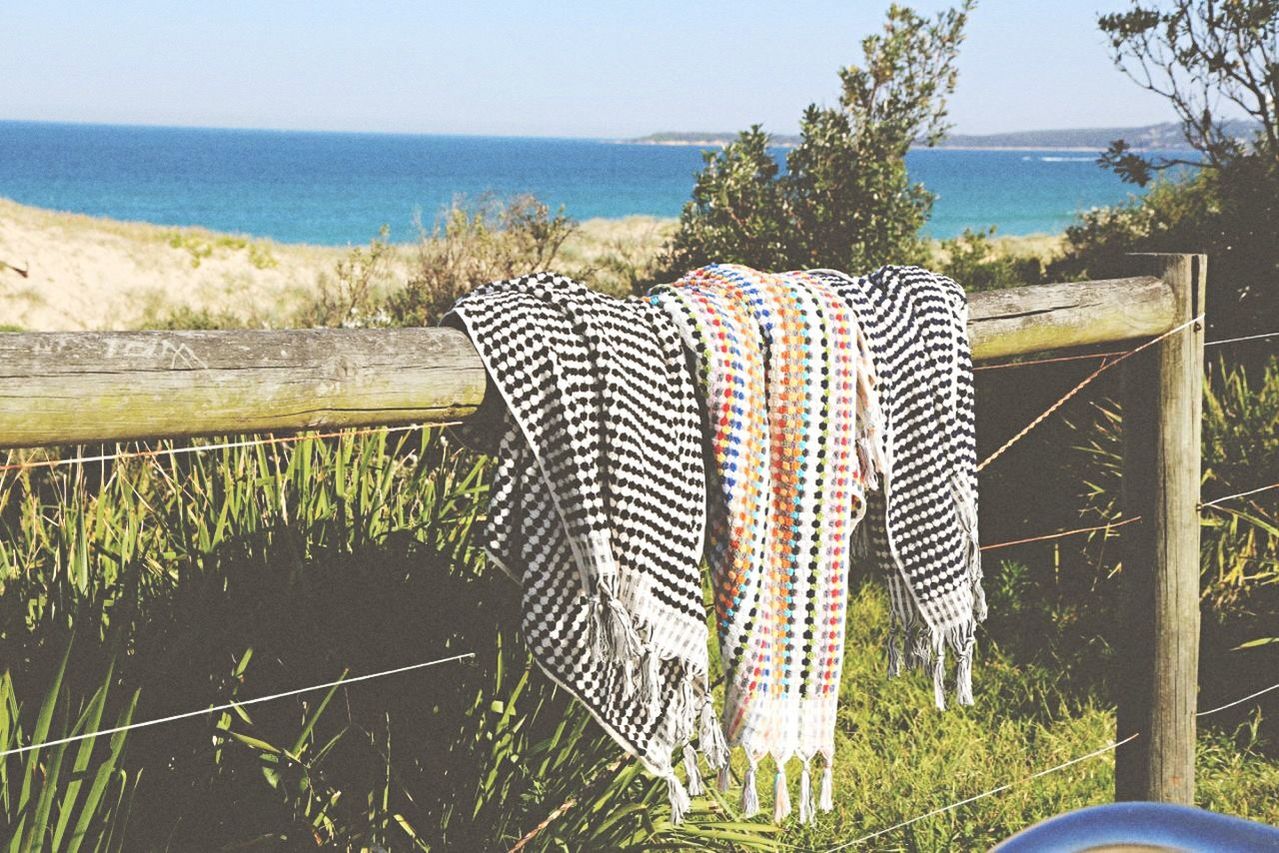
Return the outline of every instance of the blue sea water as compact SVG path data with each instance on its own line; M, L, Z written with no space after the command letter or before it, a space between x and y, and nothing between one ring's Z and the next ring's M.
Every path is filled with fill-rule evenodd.
M167 225L197 225L291 242L336 245L364 243L384 224L391 226L393 239L413 239L416 213L427 223L457 195L532 193L578 219L632 215L676 216L689 195L703 158L696 148L615 143L602 140L200 129L0 121L0 196L40 207ZM928 233L941 238L994 224L1003 235L1061 231L1079 211L1124 200L1133 190L1096 166L1094 153L1039 151L969 151L933 149L912 151L907 158L911 175L938 195Z

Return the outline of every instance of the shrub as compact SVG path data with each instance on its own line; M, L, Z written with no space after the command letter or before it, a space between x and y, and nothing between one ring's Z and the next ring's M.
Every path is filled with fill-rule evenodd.
M756 124L719 152L707 152L690 201L683 208L679 229L665 252L664 271L669 277L711 261L738 262L765 269L832 267L854 270L889 262L922 261L925 247L918 233L930 213L933 196L908 178L904 161L908 148L918 141L933 145L946 133L946 102L957 81L955 62L972 1L968 0L930 20L898 4L890 8L883 33L862 40L864 64L840 70L842 92L838 108L808 107L801 120L800 144L787 155L785 174L770 150L770 137Z
M397 325L434 325L458 298L483 283L547 270L554 263L565 241L577 228L577 223L559 210L552 212L547 205L530 196L519 196L506 202L488 195L472 206L459 199L437 221L430 231L421 228L416 262L406 284L391 294L384 305L388 321Z
M1038 283L1043 280L1044 262L1037 256L1016 256L1001 251L992 241L996 229L992 227L984 230L974 231L968 228L958 237L941 241L939 271L960 283L970 292L1000 289Z
M1068 231L1069 248L1059 267L1063 272L1103 278L1127 272L1122 255L1127 252L1194 251L1209 254L1208 325L1224 335L1265 331L1279 313L1279 82L1274 55L1279 23L1279 0L1169 0L1155 4L1134 0L1125 11L1100 16L1099 27L1109 37L1116 66L1142 87L1164 98L1181 121L1184 138L1197 157L1168 159L1136 154L1124 140L1116 140L1100 162L1129 181L1143 185L1170 169L1192 169L1191 176L1159 185L1146 197L1115 209L1092 212ZM1224 103L1247 116L1244 122L1222 121L1219 110Z
M389 242L389 226L383 225L367 247L354 247L335 266L333 278L322 276L318 284L318 294L314 302L302 312L301 324L305 326L327 326L360 327L370 325L385 325L385 315L378 304L381 297L377 285L388 273L393 248Z

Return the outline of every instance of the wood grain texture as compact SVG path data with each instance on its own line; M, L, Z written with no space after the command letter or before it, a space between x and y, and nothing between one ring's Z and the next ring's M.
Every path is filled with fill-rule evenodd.
M1155 276L1044 285L978 293L971 296L969 328L974 358L989 359L1156 336L1173 326L1175 301L1166 284Z
M0 448L120 440L450 421L473 412L485 394L485 374L477 354L464 335L452 329L409 329L264 331L259 330L0 334ZM1049 285L975 294L970 300L970 330L975 358L986 359L1132 339L1161 333L1171 326L1175 300L1159 278L1141 278Z
M1167 339L1123 364L1124 449L1122 478L1124 515L1141 515L1144 522L1124 528L1122 539L1126 614L1123 634L1115 639L1122 650L1117 736L1141 735L1118 751L1116 758L1116 799L1194 804L1194 782L1199 634L1201 426L1204 331L1201 322ZM1201 255L1135 255L1133 265L1161 276L1176 298L1175 326L1203 313L1207 258Z
M483 398L486 373L465 335L452 329L398 329L388 330L210 331L0 334L0 445L10 447L115 440L444 421L470 415Z

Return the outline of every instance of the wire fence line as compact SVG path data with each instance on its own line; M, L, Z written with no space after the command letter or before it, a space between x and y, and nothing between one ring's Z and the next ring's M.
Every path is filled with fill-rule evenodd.
M0 758L50 747L153 726L165 723L196 717L339 686L344 686L356 683L422 669L475 657L475 652L467 652L453 656L348 678L344 677L336 680L251 699L234 701L214 706L153 719L42 742L0 751Z
M1245 497L1279 488L1279 482L1276 482L1242 492L1229 495L1223 496L1199 503L1198 508L1201 510L1215 507L1230 500Z
M1107 532L1142 520L1142 516L1137 515L1094 526L1071 529L1057 532L990 544L981 546L980 550L984 552L1024 544L1057 539L1079 534L1095 532Z
M1032 366L1055 363L1103 359L1124 354L1125 351L1109 351L1105 352L1088 353L1021 361L1005 362L975 366L974 371L984 371ZM1210 347L1279 337L1279 331L1206 341L1204 347Z
M1103 373L1126 360L1179 332L1202 321L1204 315L1200 314L1174 327L1134 348L1106 361L1069 390L1021 430L1005 442L985 459L976 466L979 473L1028 434Z
M360 436L378 433L394 433L407 432L427 428L440 428L461 425L461 420L429 424L420 423L397 426L381 426L316 433L300 433L282 436L273 435L237 441L131 451L121 451L110 454L27 461L0 465L0 472L41 468L53 468L88 463L104 462L134 458L153 458L268 445L277 445L297 443L301 441Z

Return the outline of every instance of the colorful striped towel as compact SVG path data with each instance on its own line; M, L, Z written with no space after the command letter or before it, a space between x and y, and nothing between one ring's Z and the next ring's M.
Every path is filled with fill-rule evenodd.
M650 298L674 317L696 364L713 454L708 546L721 654L727 679L723 724L729 747L742 746L748 762L742 808L748 816L758 812L757 764L768 755L776 764L774 818L780 822L791 810L786 765L794 757L802 762L799 807L801 821L815 817L809 764L818 753L825 759L820 807L832 808L831 775L836 707L844 649L844 628L851 531L865 511L864 493L884 466L872 363L854 311L826 280L803 273L769 274L734 265L713 265L690 273L674 285L658 287ZM729 782L727 767L721 773L721 789Z

